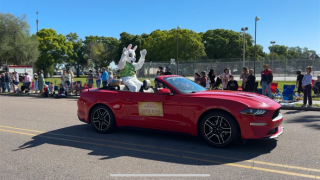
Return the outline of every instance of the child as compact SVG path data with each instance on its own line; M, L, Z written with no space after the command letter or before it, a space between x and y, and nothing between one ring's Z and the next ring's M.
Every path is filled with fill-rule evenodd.
M44 87L44 97L48 97L48 86L46 84Z
M109 84L111 84L113 80L113 72L111 71L109 72L108 73L108 80Z
M230 75L230 80L227 85L227 89L233 91L237 91L238 89L238 84L236 80L234 80L234 76L232 75Z
M226 68L224 70L224 74L223 72L220 76L220 78L222 81L223 90L228 90L227 85L230 77L229 70L230 69Z
M303 94L302 81L302 80L304 76L301 72L300 70L296 72L297 76L296 85L298 92L297 90L298 94L297 100L301 99L300 98L300 93L302 92Z
M67 94L63 86L63 84L60 84L60 88L59 89L58 94L56 94L55 98L61 98L66 97Z
M49 89L51 96L54 94L54 87L52 82L50 82Z
M37 94L39 89L38 86L38 76L36 72L34 75L34 89L36 94Z

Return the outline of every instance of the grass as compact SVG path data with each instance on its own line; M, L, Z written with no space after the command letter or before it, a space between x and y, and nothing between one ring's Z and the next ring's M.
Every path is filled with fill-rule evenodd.
M304 104L297 103L295 103L295 107L300 107ZM313 107L319 107L320 109L320 104L312 104Z
M294 81L276 81L273 83L278 83L278 88L281 93L283 90L283 86L286 85L296 85L296 82ZM59 85L61 81L60 77L56 77L52 78L45 78L45 81L48 82L53 82L53 84L57 86ZM79 77L74 78L74 82L77 81L82 81L82 84L86 83L86 81L87 75L82 75ZM320 97L312 97L313 100L319 100L320 102ZM152 78L150 80L153 87L154 87L154 82ZM238 81L238 85L240 86L242 85L242 81ZM146 78L137 78L141 81L142 81ZM94 80L94 84L93 87L96 87L96 84ZM19 88L21 87L22 83L19 83ZM260 83L259 86L260 88ZM312 93L313 95L313 90Z

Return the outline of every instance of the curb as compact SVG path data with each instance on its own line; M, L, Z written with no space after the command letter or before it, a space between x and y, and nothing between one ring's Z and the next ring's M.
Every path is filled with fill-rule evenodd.
M287 107L284 106L279 109L288 110L297 110L312 111L319 111L320 113L320 108L318 107L314 107L310 108L306 107L291 107L289 106Z

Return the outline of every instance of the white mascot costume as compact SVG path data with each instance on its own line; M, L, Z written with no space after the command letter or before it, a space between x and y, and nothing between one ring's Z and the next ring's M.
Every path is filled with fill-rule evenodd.
M133 49L131 49L132 45L131 43L128 47L123 49L122 55L118 65L118 67L120 71L120 76L122 80L122 83L128 87L130 91L134 92L138 92L143 84L142 82L141 82L136 78L135 71L140 69L143 65L145 61L145 57L147 53L145 49L141 51L140 52L141 58L140 56L139 62L135 63L136 59L135 58L135 49L136 51L137 47L136 45Z

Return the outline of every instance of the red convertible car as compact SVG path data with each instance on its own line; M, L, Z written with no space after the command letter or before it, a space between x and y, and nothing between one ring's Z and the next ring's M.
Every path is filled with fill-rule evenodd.
M153 88L149 80L145 80L140 92L129 92L125 85L107 87L96 89L87 89L83 91L77 103L78 107L78 116L81 121L92 124L93 128L100 133L107 133L113 130L114 128L128 126L186 133L196 136L200 135L211 145L215 147L225 147L235 142L238 138L247 139L270 139L278 137L283 131L281 125L283 118L279 110L282 105L269 98L258 94L239 91L230 91L208 90L186 78L179 76L172 75L170 76L161 76L156 79L157 88Z

